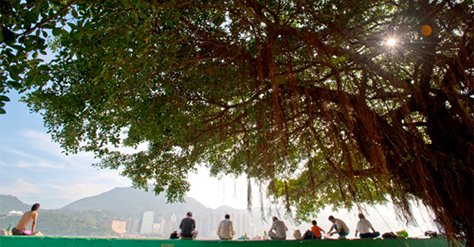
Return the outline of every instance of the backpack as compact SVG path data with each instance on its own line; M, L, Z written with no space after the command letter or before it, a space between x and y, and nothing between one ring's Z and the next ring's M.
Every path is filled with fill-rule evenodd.
M397 235L395 233L391 232L387 232L383 234L382 237L385 238L397 238Z
M312 232L311 230L308 230L304 233L303 238L304 239L316 239L316 238Z
M297 240L302 239L300 230L298 229L294 231L293 235Z

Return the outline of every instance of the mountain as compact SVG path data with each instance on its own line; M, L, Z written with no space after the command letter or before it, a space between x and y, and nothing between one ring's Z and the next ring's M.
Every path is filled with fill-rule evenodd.
M229 206L224 205L222 206L221 206L215 209L216 212L236 212L234 211L240 212L244 212L247 210L243 209L236 209Z
M112 231L111 226L105 226L98 221L80 217L73 217L64 213L60 213L55 210L43 210L39 209L37 223L35 230L39 231L45 235L64 236L90 236L92 233L96 236L115 236L119 235ZM15 215L8 215L0 217L0 228L5 229L11 228L15 226L22 216ZM31 221L27 228L31 230Z
M113 232L110 226L106 226L101 223L111 218L118 218L119 216L107 210L73 210L69 209L61 210L44 210L40 208L38 211L38 219L36 229L46 235L65 236L89 236L93 234L97 236L117 236L116 232ZM31 205L25 204L16 197L9 195L0 195L0 228L7 229L15 226L22 216L20 215L7 215L7 213L13 210L25 212L31 210ZM29 230L31 227L31 221L28 228Z
M0 214L5 214L13 210L16 211L20 211L25 212L30 210L32 205L28 205L19 200L17 197L9 195L0 195Z
M179 203L167 204L165 195L163 193L156 195L152 192L147 192L143 190L130 187L118 187L99 195L81 199L69 204L62 208L63 209L85 210L98 209L108 210L124 218L141 218L141 214L147 211L151 211L155 212L155 218L157 218L161 215L171 216L174 212L178 217L183 216L190 210L195 214L203 214L213 209L207 208L196 200L189 197L184 197L186 203Z

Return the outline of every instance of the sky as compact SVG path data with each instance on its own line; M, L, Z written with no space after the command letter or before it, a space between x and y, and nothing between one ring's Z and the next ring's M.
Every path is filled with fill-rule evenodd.
M90 165L97 162L90 153L80 153L76 155L65 155L59 145L52 141L44 126L41 115L30 112L26 104L19 102L20 96L16 93L11 93L7 96L12 100L5 105L6 114L0 116L0 194L15 196L26 204L41 203L41 209L56 209L80 199L101 194L117 187L127 187L132 185L130 179L119 175L119 171L97 169ZM220 180L209 177L209 172L204 168L199 168L198 173L189 175L191 190L185 195L195 199L205 206L214 209L224 205L239 209L245 209L247 205L247 180L243 177L236 178L228 176ZM433 224L429 213L422 208L416 208L415 216L419 226L411 227L397 221L393 208L389 206L367 207L367 217L378 231L385 232L406 229L411 236L420 236L427 230L436 230ZM318 216L319 225L327 231L331 225L327 218L331 214L344 219L352 230L357 222L357 211L348 212L344 210L335 212L326 207ZM253 199L254 205L258 205L258 188L253 184L254 195Z

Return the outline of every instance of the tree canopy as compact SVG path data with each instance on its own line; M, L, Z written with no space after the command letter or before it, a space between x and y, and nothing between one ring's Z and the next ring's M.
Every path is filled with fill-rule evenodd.
M42 1L0 0L0 17L1 21L0 32L0 59L1 63L0 72L0 114L5 114L4 105L11 100L5 95L12 90L16 90L22 93L34 86L40 86L45 84L50 78L48 72L50 69L49 65L41 58L41 55L47 55L48 48L47 41L48 36L51 36L51 30L58 25L64 25L67 21L65 18L69 12L70 8L75 1Z
M474 192L473 187L473 92L474 54L473 31L474 11L472 1L384 0L349 1L345 0L312 1L302 0L198 0L194 1L85 0L81 1L27 1L28 4L50 9L48 26L37 24L35 29L50 28L55 38L51 44L58 54L38 75L43 79L28 84L30 69L14 78L9 66L11 81L3 84L7 90L16 82L33 89L26 101L33 110L41 113L52 136L68 152L94 152L101 160L97 167L122 170L122 175L130 177L136 186L145 188L151 180L156 193L166 190L169 201L180 200L189 188L187 175L201 165L208 166L215 177L224 174L244 175L266 185L271 199L284 201L288 208L296 207L299 220L311 217L324 205L351 208L356 204L385 202L390 197L405 218L410 219L410 199L419 200L431 209L450 237L464 237L472 242ZM129 154L110 149L121 144L134 148L143 143L148 145L147 150ZM13 6L11 14L24 18L25 14ZM4 47L14 47L19 40L8 43L2 40ZM21 1L6 1L16 7Z

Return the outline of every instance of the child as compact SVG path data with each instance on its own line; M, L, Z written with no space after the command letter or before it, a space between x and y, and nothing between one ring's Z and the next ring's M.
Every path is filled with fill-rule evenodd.
M317 225L317 221L315 220L313 220L312 223L313 226L311 228L311 232L312 232L316 239L321 239L321 230L324 234L326 232L321 228L318 226Z

